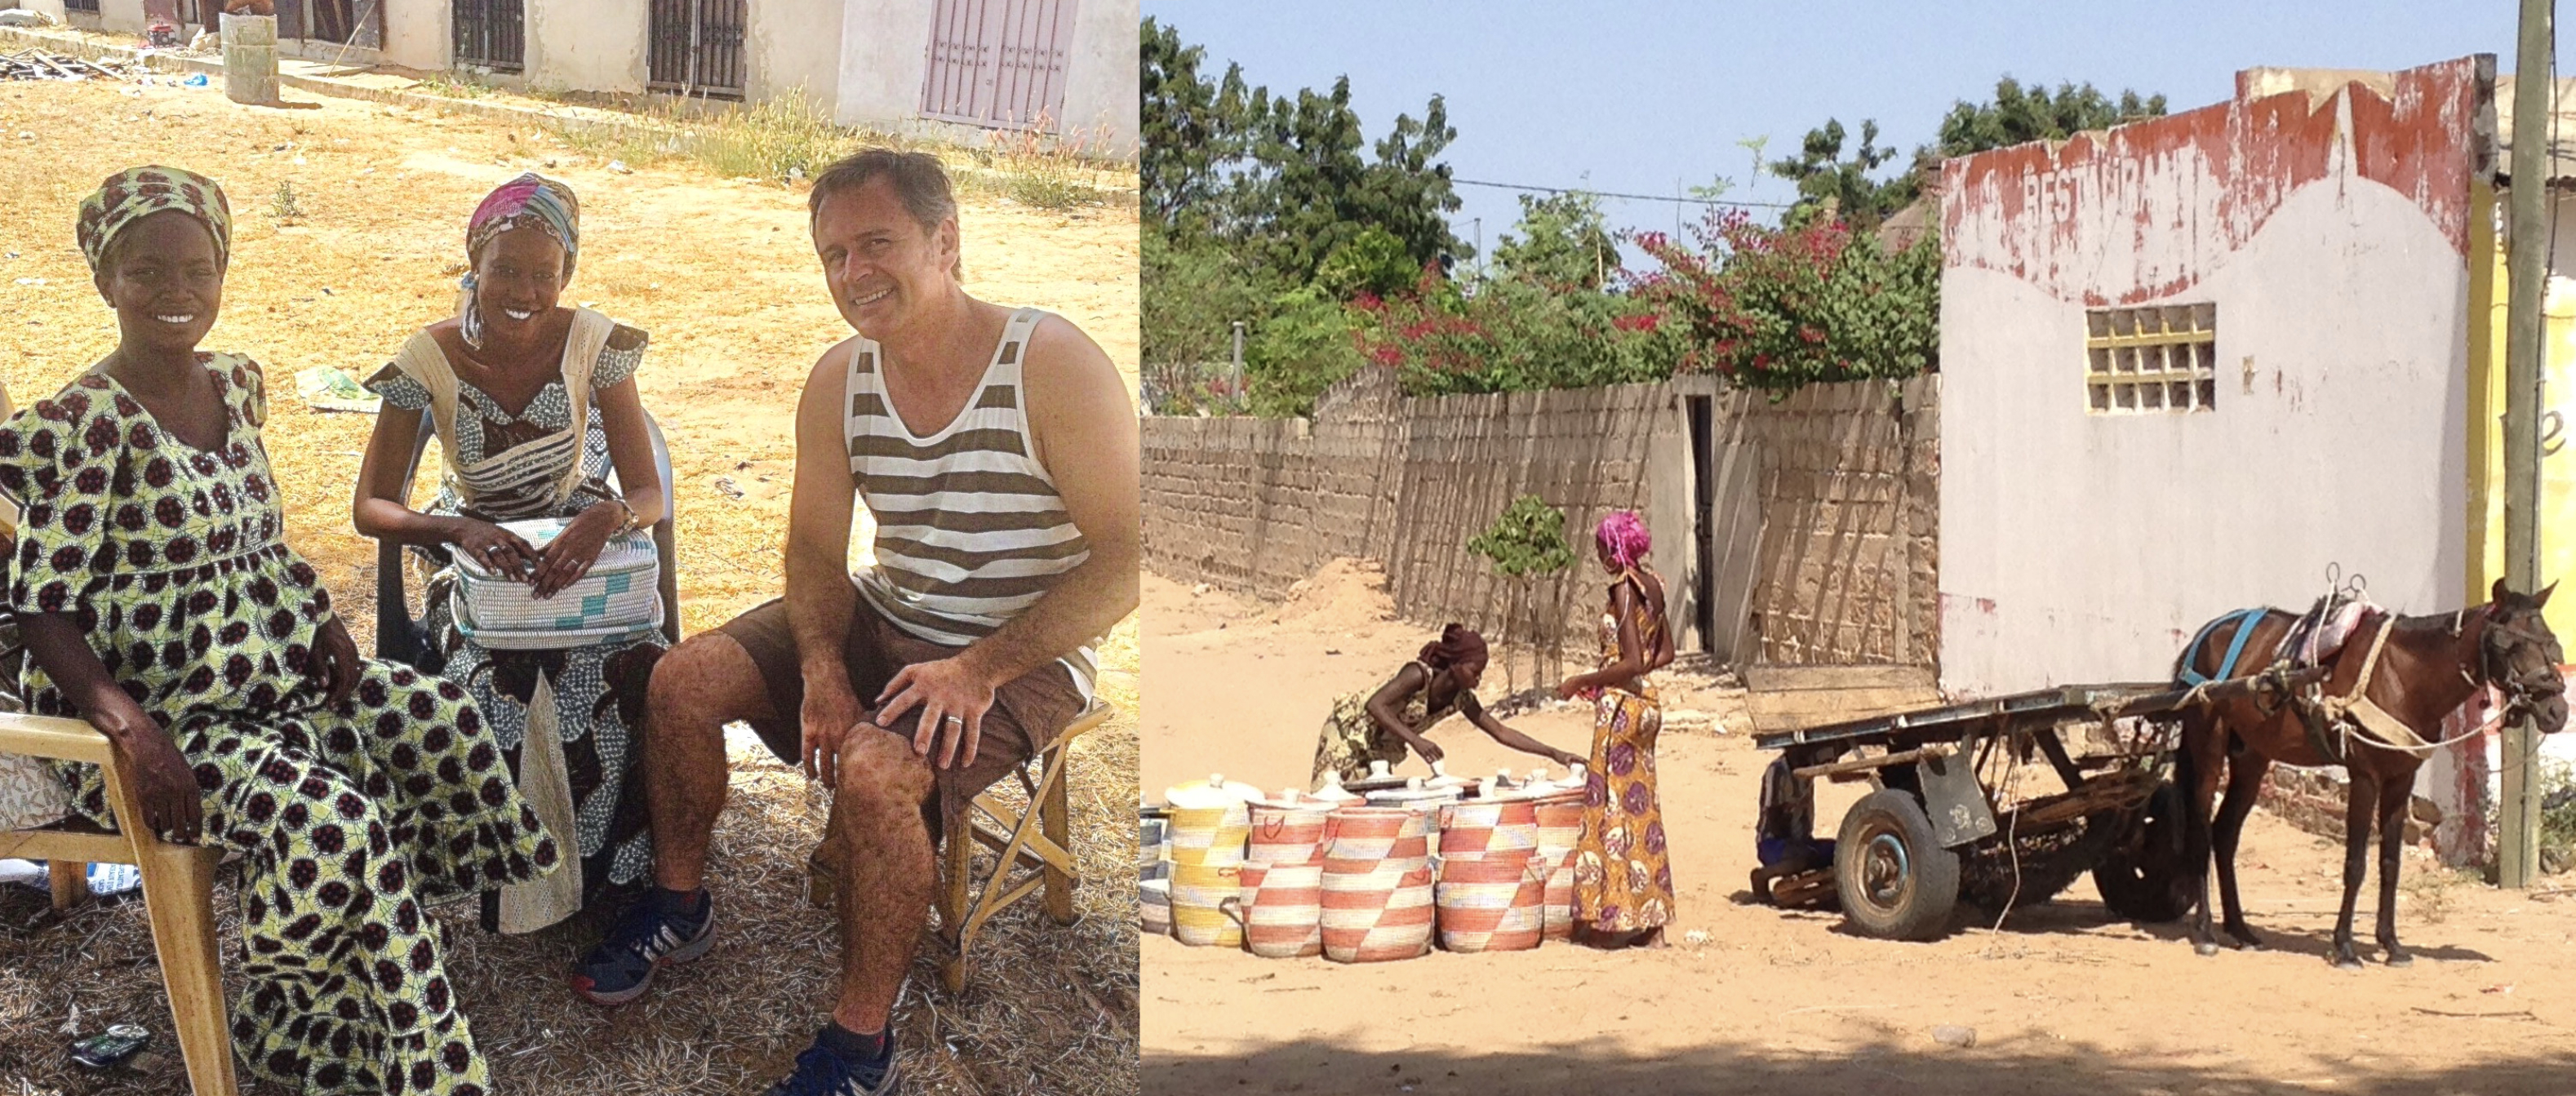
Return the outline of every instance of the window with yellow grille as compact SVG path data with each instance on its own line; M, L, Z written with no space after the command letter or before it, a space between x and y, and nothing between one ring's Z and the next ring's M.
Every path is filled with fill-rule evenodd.
M2215 304L2205 303L2087 310L2087 411L2096 414L2134 414L2215 410Z

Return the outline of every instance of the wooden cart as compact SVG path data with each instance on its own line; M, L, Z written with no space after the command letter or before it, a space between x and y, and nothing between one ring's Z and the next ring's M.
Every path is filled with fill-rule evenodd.
M2165 683L2067 686L1811 727L1756 733L1757 747L1786 752L1798 780L1869 781L1874 789L1846 812L1837 834L1832 867L1778 881L1767 898L1787 906L1834 896L1854 931L1877 938L1924 940L1947 934L1960 901L1990 912L2046 901L2089 871L2110 910L2134 921L2169 921L2184 915L2191 896L2183 828L2184 797L2169 776L2180 716L2192 706L2240 696L2281 697L2322 680L2326 671L2276 669L2188 690ZM2086 732L2072 749L2067 732Z

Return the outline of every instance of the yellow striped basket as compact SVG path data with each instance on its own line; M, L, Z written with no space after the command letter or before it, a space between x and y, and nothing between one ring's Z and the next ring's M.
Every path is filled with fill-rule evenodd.
M1224 807L1198 808L1176 808L1171 811L1168 830L1169 858L1176 869L1181 866L1232 867L1244 862L1246 841L1250 829L1249 814L1245 804L1237 803Z
M1174 937L1187 946L1239 947L1243 940L1242 927L1224 913L1224 904L1239 898L1241 868L1237 865L1213 866L1190 864L1174 864L1170 884Z

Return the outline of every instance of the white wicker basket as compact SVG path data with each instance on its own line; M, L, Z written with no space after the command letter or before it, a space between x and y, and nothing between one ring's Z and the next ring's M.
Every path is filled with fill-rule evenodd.
M450 606L461 632L486 647L500 649L545 649L580 646L654 629L662 623L658 554L648 531L639 529L608 541L588 573L548 599L535 599L532 585L495 572L475 558L458 556L458 576ZM541 549L567 527L566 519L539 519L500 526Z

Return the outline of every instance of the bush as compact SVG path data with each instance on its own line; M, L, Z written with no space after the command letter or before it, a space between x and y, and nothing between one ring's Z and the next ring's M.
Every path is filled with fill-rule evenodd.
M1416 395L1475 393L1649 382L1670 377L1683 351L1649 301L1636 295L1547 286L1519 278L1490 282L1471 295L1428 268L1408 292L1385 298L1362 298L1355 307L1365 312L1370 323L1362 332L1362 350L1371 361L1397 369L1407 392Z
M1675 368L1683 372L1716 372L1739 384L1782 394L1811 383L1909 377L1937 369L1939 256L1930 238L1905 251L1889 254L1872 235L1856 235L1842 221L1824 218L1786 230L1761 226L1738 209L1715 215L1695 232L1698 246L1682 245L1658 233L1642 234L1638 242L1665 270L1638 279L1636 293L1676 326L1685 347Z
M1365 362L1353 338L1353 324L1343 305L1317 286L1309 285L1278 296L1272 303L1268 317L1254 325L1246 340L1245 365L1249 405L1254 414L1266 416L1302 416L1311 414L1316 400L1333 384L1355 373Z

